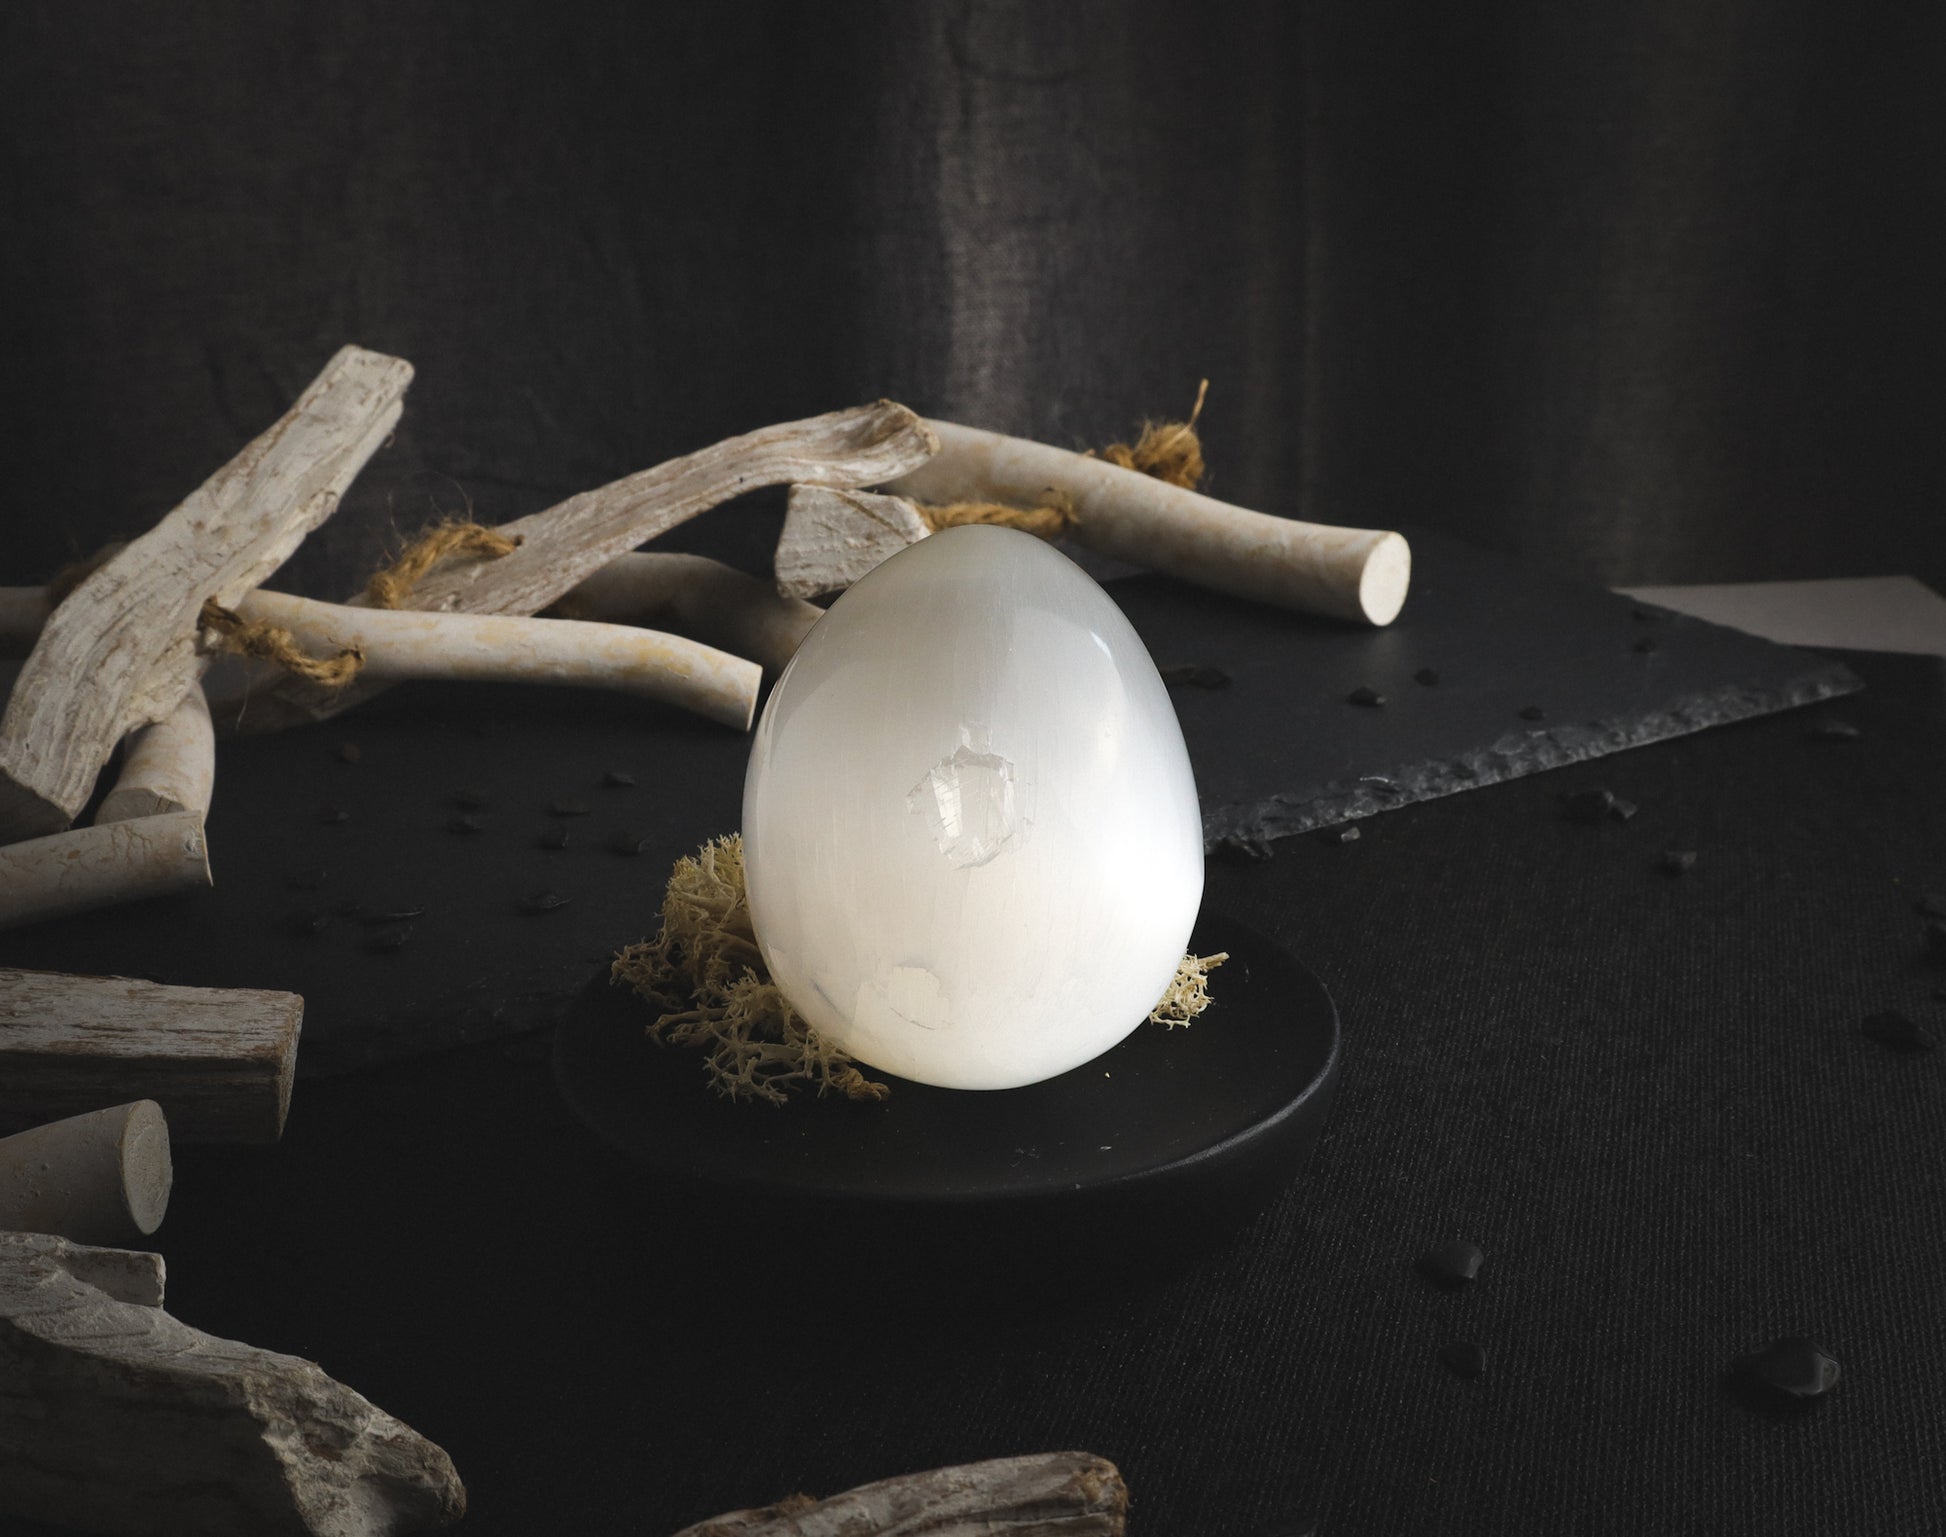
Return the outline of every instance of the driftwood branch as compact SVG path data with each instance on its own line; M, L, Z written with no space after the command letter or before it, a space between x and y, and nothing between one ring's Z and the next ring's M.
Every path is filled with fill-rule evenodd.
M340 351L288 413L151 530L93 572L47 619L0 722L0 841L34 837L66 828L87 799L101 765L126 733L168 715L201 675L196 616L207 598L230 606L282 564L306 534L334 511L340 495L396 424L412 368L400 360L348 347Z
M50 1234L88 1244L134 1243L154 1233L164 1218L174 1173L166 1118L156 1102L145 1099L54 1121L0 1140L0 1229Z
M203 1537L379 1537L446 1526L464 1514L465 1492L443 1450L306 1361L211 1336L184 1325L161 1309L162 1271L157 1257L84 1247L36 1234L0 1233L0 1513L113 1534L196 1533Z
M799 1498L768 1507L728 1513L684 1529L674 1537L994 1537L1121 1537L1129 1495L1114 1464L1088 1453L1064 1452L978 1462L883 1480L822 1500Z
M1403 604L1410 577L1410 548L1398 533L1311 524L1244 510L1098 458L937 420L930 423L941 444L940 454L887 485L885 489L926 502L994 501L1032 507L1054 491L1068 499L1076 518L1072 538L1102 554L1248 599L1378 625L1390 623Z
M187 810L80 828L0 846L0 929L211 884L202 814Z
M729 440L580 495L495 530L520 546L501 558L451 565L434 571L412 591L412 609L508 615L534 615L640 544L737 495L772 484L868 485L906 473L936 451L937 441L925 423L903 406L884 402L769 428ZM361 680L333 693L296 680L260 674L266 684L253 692L242 729L260 731L331 717L369 697L385 685Z
M780 593L771 584L706 557L676 553L640 552L622 556L580 582L562 601L562 608L577 617L668 629L756 661L773 674L784 667L824 611L812 604Z
M762 678L758 664L678 636L621 625L564 620L366 608L325 603L281 593L258 591L241 600L236 611L243 620L270 623L290 631L300 646L316 653L355 647L363 654L360 684L426 679L565 684L630 693L689 710L740 730L749 728ZM220 698L223 713L241 710L246 721L254 699Z
M0 1124L22 1126L140 1098L155 1099L166 1114L176 1140L186 1142L275 1142L282 1132L290 1096L304 1001L294 993L171 986L129 978L78 976L0 967Z
M895 496L802 485L792 487L773 563L778 593L806 599L843 591L883 561L928 535L929 527L911 501Z
M185 811L206 816L212 799L215 769L215 737L209 707L202 685L194 683L174 709L162 719L137 731L130 739L117 781L95 815L96 825Z

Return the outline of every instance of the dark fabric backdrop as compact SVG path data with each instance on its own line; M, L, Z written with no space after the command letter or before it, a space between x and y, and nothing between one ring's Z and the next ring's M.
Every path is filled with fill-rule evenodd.
M1654 0L1626 7L1249 4L245 4L151 7L51 0L5 8L0 69L7 472L0 581L35 578L112 534L144 527L277 414L343 340L405 354L420 368L400 438L284 578L304 590L338 592L379 558L382 536L465 504L499 519L753 425L887 393L925 411L1080 445L1185 407L1206 374L1215 490L1250 505L1336 522L1431 525L1617 582L1909 571L1946 584L1946 534L1938 517L1946 158L1937 83L1946 67L1946 10L1882 0Z

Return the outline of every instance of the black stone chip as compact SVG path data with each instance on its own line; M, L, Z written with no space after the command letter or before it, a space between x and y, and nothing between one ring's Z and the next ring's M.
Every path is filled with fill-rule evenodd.
M383 929L371 936L367 943L367 949L382 953L396 952L404 947L410 937L411 929L403 924L388 928Z
M1934 1050L1936 1043L1934 1036L1923 1027L1902 1013L1888 1010L1868 1016L1860 1026L1861 1032L1869 1038L1895 1050L1914 1052Z
M1537 722L1545 719L1545 710L1537 705L1528 705L1517 711L1519 718L1532 722Z
M556 910L570 904L571 898L552 891L541 891L522 899L517 906L517 911L523 915L536 915Z
M1858 740L1862 734L1858 727L1846 721L1830 716L1822 716L1812 722L1808 735L1815 741L1845 742Z
M1620 823L1625 823L1633 818L1639 811L1638 804L1616 796L1607 813L1610 819Z
M632 788L636 786L636 778L631 774L618 769L610 769L604 775L602 783L604 787L613 788Z
M558 817L576 817L590 815L593 808L586 802L571 800L556 800L549 805L548 810L549 814Z
M288 930L293 936L303 937L317 934L327 927L331 918L330 911L323 909L301 911L290 916L287 926Z
M1322 841L1341 845L1359 841L1362 836L1360 826L1351 824L1325 829L1321 835Z
M338 825L348 822L351 818L351 813L345 809L329 806L319 808L317 819L320 823L328 825Z
M1591 788L1563 796L1564 808L1569 820L1591 826L1609 816L1616 804L1616 796L1605 788Z
M1347 703L1364 707L1379 707L1387 703L1384 696L1368 686L1361 685L1350 692L1346 697Z
M1633 644L1632 651L1644 654L1655 652L1659 647L1659 643L1654 636L1644 636L1636 639Z
M653 840L627 831L615 833L610 839L607 846L611 852L625 856L638 857L648 852Z
M1178 664L1159 668L1160 675L1167 686L1181 685L1209 690L1222 690L1231 686L1231 675L1219 668L1204 664Z
M337 758L342 762L348 765L356 765L362 759L362 751L358 745L348 741L339 744L335 751Z
M1229 833L1218 840L1210 851L1212 856L1230 863L1256 863L1267 862L1273 858L1273 850L1268 840Z
M1817 1397L1830 1390L1839 1380L1842 1366L1820 1345L1806 1337L1782 1337L1760 1350L1737 1358L1733 1364L1736 1374L1747 1382L1798 1398Z
M1458 1377L1469 1380L1479 1378L1487 1368L1487 1353L1483 1345L1470 1341L1454 1341L1440 1347L1436 1355L1441 1365Z
M1485 1259L1484 1251L1477 1245L1468 1241L1459 1240L1437 1246L1422 1254L1415 1264L1419 1273L1439 1286L1449 1289L1460 1288L1475 1279Z
M447 821L446 828L449 832L456 834L475 834L484 830L486 824L483 818L475 814L468 813L454 816Z
M448 804L454 808L463 811L479 811L488 809L490 802L489 797L482 791L476 788L463 787L452 792L448 797Z
M358 914L358 921L363 925L371 927L399 924L424 916L427 910L419 905L387 909L365 909Z
M570 844L570 830L566 824L556 824L541 837L541 847L550 850L565 850Z
M1693 869L1697 860L1696 851L1669 849L1663 852L1658 862L1658 867L1665 875L1680 876Z
M326 882L327 872L322 866L294 872L288 879L287 883L292 890L316 890Z
M1425 686L1437 686L1441 680L1441 674L1435 669L1429 667L1417 670L1413 675L1414 681Z

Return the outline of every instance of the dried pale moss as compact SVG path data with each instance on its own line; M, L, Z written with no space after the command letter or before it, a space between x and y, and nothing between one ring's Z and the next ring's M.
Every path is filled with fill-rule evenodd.
M664 895L661 930L656 938L624 947L611 966L611 980L629 985L659 1013L647 1028L650 1038L664 1044L700 1048L711 1084L729 1098L783 1103L796 1086L810 1085L860 1100L883 1100L890 1086L867 1078L845 1052L819 1035L768 977L756 942L745 891L742 837L732 832L675 865ZM1207 974L1228 958L1226 953L1208 957L1186 956L1149 1020L1184 1026L1208 1008Z
M1205 957L1186 953L1169 986L1148 1017L1149 1022L1162 1024L1172 1029L1178 1025L1187 1026L1210 1006L1212 1001L1207 986L1209 973L1229 959L1227 951Z

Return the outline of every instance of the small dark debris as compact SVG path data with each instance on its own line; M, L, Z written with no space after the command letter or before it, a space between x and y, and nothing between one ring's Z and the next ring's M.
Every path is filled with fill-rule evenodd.
M603 786L609 788L634 788L637 783L635 776L619 769L610 769L604 775L602 782Z
M490 799L484 792L476 788L462 788L452 792L448 798L448 804L455 809L469 812L487 810L490 804Z
M1592 826L1611 814L1616 802L1615 794L1605 788L1591 788L1563 796L1564 808L1569 820Z
M1210 851L1213 856L1231 863L1258 863L1270 861L1274 854L1268 839L1231 834L1218 839Z
M1734 1363L1734 1371L1747 1382L1799 1398L1819 1397L1836 1384L1841 1374L1841 1364L1816 1342L1804 1337L1784 1337L1756 1352L1738 1357Z
M523 915L536 915L556 910L569 904L571 899L564 895L550 891L541 891L525 898L519 902L517 910Z
M1917 912L1922 916L1946 921L1946 895L1929 893L1921 897L1914 905Z
M1458 1289L1475 1279L1485 1259L1484 1251L1477 1245L1468 1241L1460 1240L1437 1246L1421 1255L1416 1263L1418 1272L1442 1288Z
M327 927L331 918L330 911L323 909L315 909L292 914L288 922L288 930L294 937L304 937L317 934Z
M1424 686L1437 686L1441 680L1441 674L1435 669L1428 667L1417 670L1413 675L1414 681Z
M1520 709L1517 713L1520 719L1532 722L1537 722L1545 719L1546 711L1538 705L1529 705Z
M624 830L613 835L607 845L611 852L625 856L638 857L649 851L653 840Z
M570 844L570 830L566 824L557 824L549 829L541 838L541 847L550 850L565 850Z
M1849 722L1830 716L1821 716L1812 722L1809 732L1810 738L1818 741L1845 742L1858 740L1862 734L1859 728Z
M1935 920L1925 924L1925 946L1928 959L1937 965L1946 965L1946 921Z
M1487 1368L1487 1353L1483 1345L1470 1341L1454 1341L1440 1347L1436 1356L1442 1366L1460 1378L1470 1380L1480 1377Z
M369 909L361 911L358 916L358 922L369 927L398 924L424 916L427 910L419 905L392 909Z
M356 765L362 759L362 751L357 744L350 742L343 742L338 745L335 751L338 759L348 765Z
M1636 803L1616 796L1607 813L1610 819L1620 823L1625 823L1633 818L1639 811L1639 807Z
M1860 1026L1861 1032L1869 1038L1895 1050L1910 1052L1929 1051L1935 1048L1936 1042L1931 1033L1907 1016L1897 1011L1885 1011L1868 1016Z
M1168 687L1180 685L1208 690L1220 690L1229 688L1232 682L1231 675L1219 668L1204 664L1177 664L1158 669L1163 680Z
M1695 867L1698 855L1692 850L1683 850L1669 849L1663 852L1658 861L1658 869L1666 875L1679 876L1687 873Z
M1659 642L1654 636L1642 636L1634 641L1632 648L1634 652L1642 654L1653 653L1659 649Z
M1321 834L1321 840L1328 843L1343 845L1359 841L1362 836L1360 827L1354 823L1325 829Z
M558 817L576 817L590 815L593 808L586 802L570 800L558 800L551 803L548 808L549 814Z
M364 909L363 904L355 898L342 898L335 905L332 910L335 915L344 918L356 918Z
M409 939L411 932L409 926L399 925L376 932L367 942L367 948L373 952L390 953L402 949Z
M1632 611L1632 616L1635 620L1645 622L1660 622L1668 620L1673 617L1673 611L1646 606L1637 605Z
M1381 707L1387 702L1384 696L1368 686L1361 685L1350 692L1346 697L1347 703L1364 707Z
M322 866L294 872L288 879L287 883L292 890L316 890L326 882L327 872Z
M338 825L348 822L351 818L351 813L347 810L330 806L320 807L317 820L324 825Z
M446 827L449 832L456 834L475 834L484 830L486 824L481 816L469 813L454 816L448 820Z

